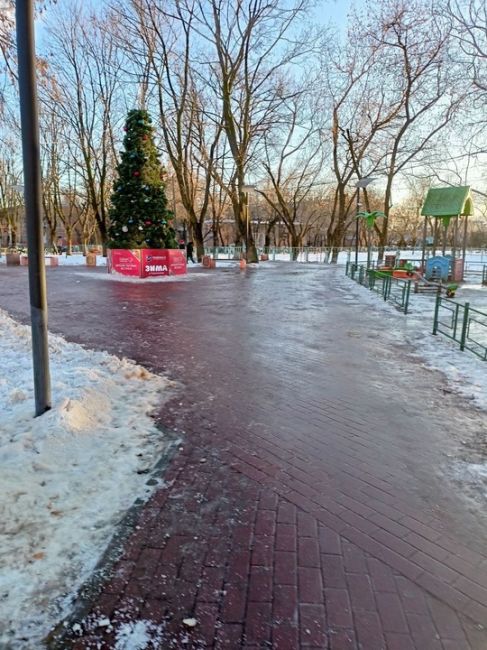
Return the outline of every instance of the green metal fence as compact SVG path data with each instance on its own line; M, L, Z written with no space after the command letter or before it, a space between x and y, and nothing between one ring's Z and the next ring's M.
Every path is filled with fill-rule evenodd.
M482 285L487 285L487 265L484 265L482 271Z
M468 302L462 304L442 296L438 293L435 306L433 329L433 335L442 334L459 344L461 351L468 350L475 354L483 360L487 361L487 314L471 307Z
M411 288L411 281L393 277L389 274L377 271L372 268L368 268L364 265L357 265L351 262L347 262L346 269L346 275L360 284L367 287L379 295L386 301L391 303L406 315L408 313Z

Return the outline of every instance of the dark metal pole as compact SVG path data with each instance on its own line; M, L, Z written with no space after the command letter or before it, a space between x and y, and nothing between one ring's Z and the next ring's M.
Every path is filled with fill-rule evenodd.
M428 217L424 216L423 238L422 249L421 271L423 273L425 272L426 250L426 241L428 229Z
M357 267L358 263L359 240L359 220L358 216L360 204L360 187L357 187L357 193L356 212L356 216L355 239L355 264Z
M38 417L51 408L51 395L49 365L47 327L47 307L42 214L41 205L41 182L38 117L36 83L33 0L16 0L16 20L19 86L24 179L24 194L27 229L29 286L30 296L35 402L35 413Z
M466 261L466 254L468 234L468 215L465 215L464 218L465 222L464 223L464 227L462 247L462 282L464 278L464 277Z

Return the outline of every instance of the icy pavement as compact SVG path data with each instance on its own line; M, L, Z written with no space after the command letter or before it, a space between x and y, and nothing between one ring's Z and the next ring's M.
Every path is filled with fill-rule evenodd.
M155 284L99 281L103 268L81 275L74 267L48 271L50 327L74 341L132 359L185 385L157 414L165 430L176 432L184 441L164 472L164 483L139 514L112 576L92 603L80 602L66 624L67 638L60 639L60 649L114 647L116 642L151 643L150 634L162 636L162 647L279 647L283 644L324 648L339 643L368 649L401 645L419 650L443 647L485 650L487 610L484 597L487 581L485 510L476 480L467 484L466 471L485 462L486 413L451 387L443 373L430 367L414 341L428 336L437 348L449 350L447 342L413 326L414 320L382 306L379 299L344 278L344 270L285 263L246 269L224 268L198 275L198 281ZM25 321L28 317L26 269L0 268L0 304ZM458 351L458 368L470 358ZM186 619L195 618L197 625L188 630Z

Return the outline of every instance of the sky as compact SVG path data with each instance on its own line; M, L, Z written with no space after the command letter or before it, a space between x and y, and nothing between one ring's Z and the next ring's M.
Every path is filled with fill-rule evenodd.
M331 22L341 30L346 31L347 15L352 6L360 7L365 5L365 0L319 0L315 12L316 19L323 24ZM91 4L95 7L102 7L107 4L106 0L85 0L84 4Z
M364 0L322 0L316 10L317 19L326 24L329 20L336 25L341 30L346 31L347 17L349 11L352 6L362 6L365 4Z

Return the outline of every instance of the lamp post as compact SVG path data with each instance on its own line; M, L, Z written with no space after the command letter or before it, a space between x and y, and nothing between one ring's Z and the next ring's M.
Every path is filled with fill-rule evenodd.
M250 221L249 198L249 193L255 190L255 186L250 184L242 184L241 189L245 194L246 218L246 261L249 262L249 250L250 228Z
M24 176L24 196L27 231L29 263L28 268L31 317L35 405L35 415L39 416L51 408L51 395L47 330L47 306L43 232L41 201L41 185L39 135L36 83L33 7L33 0L16 0L16 20L18 63L18 71Z
M359 179L355 186L357 189L356 215L355 241L355 266L359 265L358 264L359 240L359 219L358 215L360 211L360 189L365 188L377 178L374 177L364 177Z

